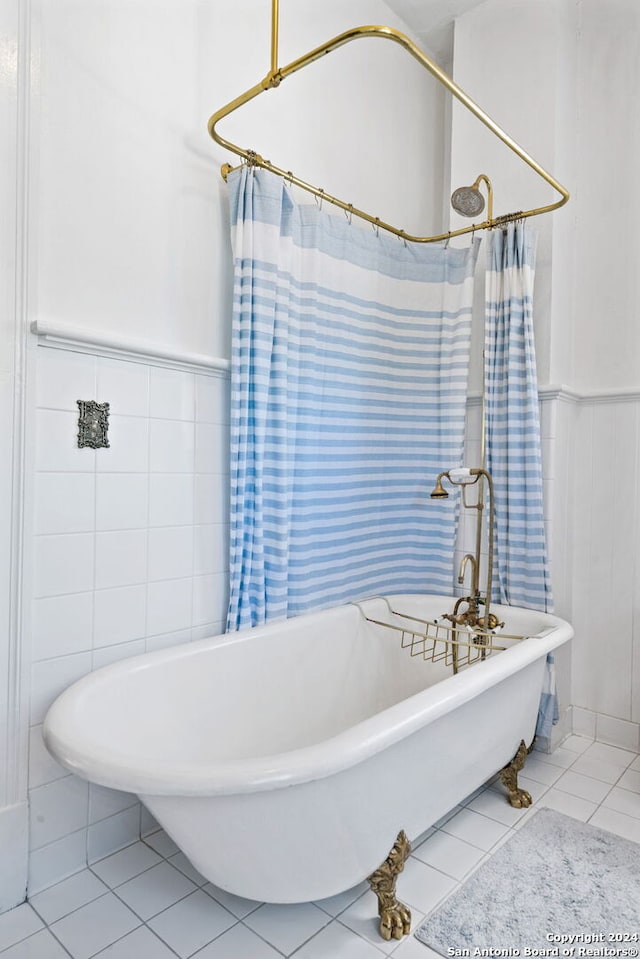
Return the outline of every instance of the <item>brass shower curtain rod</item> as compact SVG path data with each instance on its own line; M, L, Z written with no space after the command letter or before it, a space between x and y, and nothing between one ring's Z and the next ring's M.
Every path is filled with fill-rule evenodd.
M285 66L278 67L279 0L272 0L271 51L271 69L264 79L214 113L208 121L208 132L217 143L243 159L248 164L265 168L315 196L340 208L350 217L354 215L367 221L377 230L383 229L407 241L424 243L440 241L471 232L503 225L510 220L527 218L554 210L564 205L569 200L569 192L506 133L426 54L404 34L393 28L385 26L367 26L355 27L335 37ZM488 217L483 222L433 236L414 236L371 215L284 170L264 158L255 151L243 148L223 138L216 130L217 123L266 90L278 87L282 80L351 41L366 37L377 37L394 41L406 50L497 137L556 191L560 194L560 199L547 205L494 218L489 204ZM224 179L235 168L225 163L220 170ZM481 175L478 180L485 179L491 199L491 187L487 177Z

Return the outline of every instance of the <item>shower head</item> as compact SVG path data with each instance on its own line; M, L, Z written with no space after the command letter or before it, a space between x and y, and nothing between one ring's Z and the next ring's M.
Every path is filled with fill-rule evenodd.
M451 203L454 210L461 215L468 217L476 217L484 211L485 204L485 200L479 188L480 183L484 182L487 189L488 199L488 219L492 220L492 204L493 194L491 182L488 176L484 174L480 174L471 186L463 186L456 189L451 196Z
M456 212L464 216L469 217L477 216L483 211L485 204L485 200L477 186L465 186L457 188L451 196L451 205Z
M449 493L445 490L442 484L442 477L448 474L442 473L437 476L436 484L433 490L430 494L430 498L445 499L449 497Z

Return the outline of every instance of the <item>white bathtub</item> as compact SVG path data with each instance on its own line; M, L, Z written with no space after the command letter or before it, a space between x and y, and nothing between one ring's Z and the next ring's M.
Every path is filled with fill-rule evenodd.
M349 605L140 656L102 668L71 686L51 707L44 723L44 739L55 758L77 775L105 786L136 793L196 867L217 886L250 899L280 903L309 901L331 896L360 882L384 862L401 828L413 839L513 758L520 742L533 739L546 653L572 637L571 626L552 616L515 608L493 607L511 633L532 636L452 676L451 669L410 656L395 632L368 623L357 605ZM395 608L430 619L452 609L451 598L409 595L391 598ZM386 618L386 602L373 598L362 605L369 617Z

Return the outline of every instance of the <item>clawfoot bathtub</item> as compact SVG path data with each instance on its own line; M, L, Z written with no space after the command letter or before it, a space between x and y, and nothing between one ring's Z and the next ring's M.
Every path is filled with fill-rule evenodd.
M136 793L201 873L219 887L248 898L279 904L327 898L359 883L380 866L402 830L413 839L512 759L521 742L533 739L547 653L572 637L571 626L552 616L516 608L492 607L509 633L526 637L453 674L444 661L431 662L403 647L401 632L368 621L397 622L384 598L377 598L136 657L96 670L65 691L51 707L44 725L44 738L52 754L71 771L98 784ZM430 620L452 608L448 597L405 595L388 598L402 613Z

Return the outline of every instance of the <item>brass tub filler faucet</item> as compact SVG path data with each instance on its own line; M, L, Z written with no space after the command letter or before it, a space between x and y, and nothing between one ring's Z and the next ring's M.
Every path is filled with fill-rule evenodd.
M452 485L462 485L462 504L465 509L475 509L477 513L475 544L475 554L468 553L463 557L458 574L458 584L463 585L467 564L471 564L472 574L470 595L461 597L457 600L452 613L444 614L442 618L457 626L468 627L473 631L477 626L486 634L505 626L490 610L493 564L494 500L492 479L489 472L482 468L465 468L441 472L437 477L435 486L430 495L432 499L447 499L449 495L441 483L445 477ZM484 503L484 482L487 486L489 506L487 577L484 598L479 585ZM467 486L477 485L477 497L475 503L468 503L467 498ZM480 613L480 606L484 606L484 615ZM462 605L466 607L460 612Z
M436 619L426 620L395 609L385 600L391 618L385 621L368 618L371 622L398 632L401 637L401 647L409 649L410 654L432 662L443 662L456 673L463 667L485 659L494 651L502 651L524 636L501 633L498 646L496 632L504 628L504 623L490 610L492 587L494 508L493 485L490 473L481 467L442 471L437 477L434 489L430 494L433 499L447 499L449 494L443 485L444 478L453 485L462 485L462 506L476 511L475 553L465 553L459 568L458 583L464 584L467 567L471 568L470 593L457 599L452 611L444 613ZM488 528L487 574L484 595L480 588L480 561L483 538L484 484L488 490L489 521ZM467 486L477 486L476 502L467 502Z

